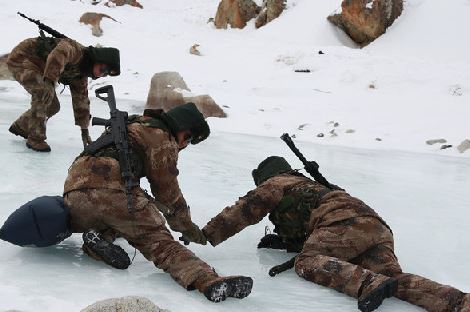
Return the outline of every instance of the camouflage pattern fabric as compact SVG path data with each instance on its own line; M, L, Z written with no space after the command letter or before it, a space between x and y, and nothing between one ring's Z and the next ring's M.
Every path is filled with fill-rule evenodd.
M351 196L343 191L331 191L321 197L320 193L325 193L325 187L305 177L289 173L284 173L270 178L236 202L233 206L227 207L215 217L210 220L203 230L209 242L215 246L244 229L247 225L256 224L269 214L275 214L287 195L292 196L292 190L300 193L307 192L315 200L314 192L318 193L319 200L305 221L307 232L306 240L295 262L295 269L298 275L310 281L339 291L353 297L358 298L365 281L387 276L397 278L399 283L396 297L433 312L468 311L470 303L464 293L450 286L443 285L420 276L403 272L394 253L394 242L391 230L375 211L360 200ZM284 227L300 216L288 216L286 211L271 219L276 227ZM287 219L282 222L278 221L279 217ZM299 213L295 208L292 213Z
M7 61L8 67L14 77L31 95L31 108L16 120L17 124L31 136L40 140L46 140L45 122L59 111L60 107L55 91L54 83L59 82L70 85L75 120L75 124L83 129L88 128L90 116L87 82L87 77L78 70L78 65L82 58L85 47L70 39L57 39L58 43L52 51L42 58L37 52L38 38L31 38L23 41L12 50Z
M172 230L180 232L192 229L194 225L191 220L189 208L180 190L177 178L179 172L177 168L178 152L178 145L173 136L161 129L149 127L136 122L129 125L128 130L129 141L134 152L138 154L142 162L142 176L136 177L136 181L145 176L149 182L153 197L171 210L164 214ZM95 189L107 189L125 191L125 186L122 180L118 161L110 157L102 157L84 156L76 159L70 168L64 187L64 194L74 190Z
M212 268L179 243L175 241L165 225L165 221L155 205L148 197L140 187L133 187L134 214L130 215L127 208L126 196L124 192L110 189L94 189L71 191L64 196L65 203L70 208L71 218L71 228L73 232L82 232L92 229L103 233L111 240L110 233L114 233L113 238L117 235L124 238L142 253L146 259L153 262L159 268L170 274L174 280L187 289L191 289L199 279L206 281L209 277L215 280L218 276Z

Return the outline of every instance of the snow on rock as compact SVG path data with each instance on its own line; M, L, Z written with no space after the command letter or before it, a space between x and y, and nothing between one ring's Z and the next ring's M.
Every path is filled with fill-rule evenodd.
M129 296L130 297L114 298L108 299L97 302L80 311L82 312L170 312L167 310L161 309L148 299L143 297Z

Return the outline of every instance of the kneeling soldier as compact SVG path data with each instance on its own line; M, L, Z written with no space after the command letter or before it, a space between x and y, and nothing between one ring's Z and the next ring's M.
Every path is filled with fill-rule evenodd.
M175 108L165 113L158 110L146 111L143 116L130 117L127 129L135 186L131 188L132 204L132 211L128 210L126 191L121 174L118 151L114 145L101 148L91 154L86 151L77 158L70 168L64 187L64 202L70 209L71 232L84 232L84 250L92 256L118 268L125 268L130 264L127 256L121 248L111 243L116 235L124 238L159 268L169 273L182 286L187 289L198 289L210 300L216 302L224 300L228 297L242 298L248 296L252 287L252 279L244 276L221 277L208 265L174 239L165 225L165 217L171 229L182 233L187 239L202 244L207 242L198 226L192 222L189 209L179 187L177 179L178 172L177 165L178 152L190 143L196 144L206 139L210 132L208 125L194 104L190 103ZM147 177L155 200L146 193L138 184L141 177Z
M248 226L260 222L267 214L275 226L274 233L264 237L258 247L283 249L299 252L295 259L295 269L298 275L310 281L336 290L358 299L358 308L362 311L371 311L377 308L385 298L393 296L433 312L470 311L470 296L450 286L445 286L418 275L403 273L394 252L394 244L392 232L383 219L372 209L363 202L336 187L328 188L306 177L292 168L283 157L271 156L259 164L258 168L253 171L253 177L257 188L249 192L232 206L226 208L209 222L202 230L209 242L214 246L219 244Z

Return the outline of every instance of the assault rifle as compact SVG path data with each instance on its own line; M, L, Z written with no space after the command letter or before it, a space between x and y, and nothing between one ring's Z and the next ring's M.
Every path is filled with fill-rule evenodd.
M45 31L51 35L56 38L68 38L68 37L61 33L42 23L38 20L33 19L28 17L24 14L20 12L17 12L17 14L26 19L36 24L40 30L41 38L44 35L42 31Z
M133 180L134 175L130 157L131 151L128 142L127 123L128 125L128 113L117 109L115 97L112 85L107 85L95 90L95 93L98 98L107 102L110 109L110 119L105 119L97 117L92 117L92 125L97 125L104 126L110 130L110 134L104 134L97 140L86 147L85 151L92 154L99 149L105 146L114 145L117 149L121 175L125 183L125 188L129 213L133 213L132 193L131 192L131 188L139 184ZM104 93L108 96L103 96Z
M319 171L319 166L317 162L313 161L308 161L295 145L288 133L284 133L281 138L288 146L294 153L304 165L304 169L314 178L314 180L328 188L333 190L338 189L338 187L329 183L322 175Z

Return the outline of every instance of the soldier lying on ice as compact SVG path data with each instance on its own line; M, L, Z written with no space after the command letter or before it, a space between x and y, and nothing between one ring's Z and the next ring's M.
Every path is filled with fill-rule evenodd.
M298 275L310 281L336 290L358 299L358 306L361 311L371 311L377 308L385 298L393 296L433 312L470 312L470 295L462 292L450 286L445 286L417 275L403 273L394 252L394 244L392 232L383 219L372 209L363 202L336 187L328 188L292 169L285 159L281 157L271 156L259 164L258 168L253 171L253 177L257 187L241 198L232 206L226 208L209 222L202 230L209 242L215 246L249 226L258 223L268 214L275 227L274 233L262 239L258 247L283 249L299 252L295 260L295 270Z

